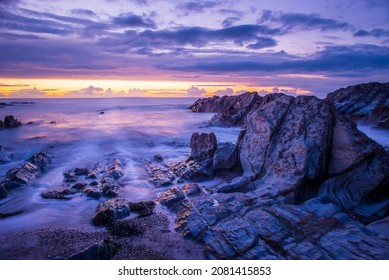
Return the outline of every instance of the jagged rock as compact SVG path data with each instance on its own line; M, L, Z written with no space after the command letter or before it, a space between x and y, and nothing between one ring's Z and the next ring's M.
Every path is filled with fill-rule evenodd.
M103 184L102 187L102 194L105 196L109 197L113 197L118 196L118 191L119 187L115 185L109 184Z
M238 164L238 157L237 150L234 144L230 143L226 142L228 143L222 143L218 145L218 149L215 152L213 158L213 168L214 170L221 169L230 169L234 167Z
M157 154L153 156L153 159L158 162L162 162L164 160L162 156L159 154Z
M115 180L119 179L120 178L124 175L124 173L122 169L122 164L119 160L115 160L108 169L105 173L105 176L103 177L111 177Z
M389 83L382 83L372 82L374 83L357 84L359 85L350 86L346 88L342 88L328 94L327 99L334 103L338 110L343 114L355 120L362 121L374 124L378 128L389 128Z
M187 196L190 196L195 195L201 192L201 190L198 185L199 184L190 183L192 184L185 184L182 188L183 193Z
M22 125L21 122L20 122L11 115L4 117L4 122L2 122L2 126L5 128L16 128Z
M87 176L89 174L89 170L86 168L77 168L74 170L74 174L77 176L84 176L82 175Z
M143 202L135 202L137 203L130 202L130 210L133 212L138 213L141 217L150 215L154 213L155 203L154 201L147 201Z
M147 166L147 170L150 175L151 179L150 179L154 184L157 187L167 186L172 184L175 177L172 171L170 171L168 166L164 164L150 163Z
M125 199L119 198L114 198L100 203L96 209L96 213L92 219L92 223L97 226L104 225L109 225L118 220L130 215L131 211L130 210L130 202Z
M86 185L85 183L77 183L75 184L74 184L71 188L79 191L84 189Z
M191 152L190 160L191 159L197 161L201 161L212 158L214 154L217 149L217 142L215 134L212 132L208 134L206 133L202 133L200 134L196 133L192 134L190 142Z
M252 106L262 98L255 92L253 93L248 92L243 94L235 96L224 96L222 97L216 96L209 98L205 98L197 100L194 104L189 107L193 112L211 112L218 113L210 120L210 124L215 125L241 125L246 115L251 109Z
M237 145L237 151L243 170L243 175L215 186L206 187L204 192L195 192L189 196L177 186L159 195L158 201L176 212L175 229L184 235L198 240L203 243L210 258L235 259L389 259L387 236L383 232L387 231L385 219L389 212L389 155L382 147L358 131L354 123L340 114L330 101L307 96L292 97L281 94L272 94L264 97L254 104L246 115L244 122L245 131L240 135Z
M93 187L88 187L84 189L84 193L89 197L97 199L101 197L103 194L103 192L101 188L92 186Z
M96 179L99 174L103 171L103 166L102 168L101 164L95 164L93 168L87 176L87 178L92 179Z
M60 191L48 191L43 193L42 192L41 196L46 199L52 199L65 200L69 200L72 198L65 196L65 193Z

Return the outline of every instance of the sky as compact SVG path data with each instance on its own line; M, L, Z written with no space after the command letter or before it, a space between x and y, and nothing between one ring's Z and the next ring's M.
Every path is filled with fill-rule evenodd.
M256 91L263 94L270 92L282 92L293 95L308 94L323 97L329 92L350 85L367 82L388 82L389 66L389 0L214 0L181 1L143 0L93 0L87 1L51 0L0 0L0 97L15 98L48 97L193 97L237 94L248 91Z

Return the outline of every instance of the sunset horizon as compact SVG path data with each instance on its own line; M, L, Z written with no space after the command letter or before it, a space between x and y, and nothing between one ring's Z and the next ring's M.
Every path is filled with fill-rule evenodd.
M386 82L389 65L389 39L388 19L385 12L389 10L387 2L362 0L337 3L322 1L307 4L303 1L297 1L292 5L281 0L264 5L263 1L205 1L101 0L95 1L93 6L83 3L71 4L66 1L45 2L16 0L18 1L0 1L0 49L0 98L69 97L140 97L205 97L215 95L235 95L248 91L267 93L278 92L297 95L314 95L324 98L326 94L339 88L366 82Z

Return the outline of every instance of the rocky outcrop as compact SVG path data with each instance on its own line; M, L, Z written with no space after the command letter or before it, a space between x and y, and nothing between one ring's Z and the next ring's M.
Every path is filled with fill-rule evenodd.
M130 207L130 202L125 199L114 198L100 203L96 209L96 213L92 219L92 223L97 226L105 225L103 226L109 225L116 221L125 217L129 216L131 212Z
M0 183L0 198L3 198L7 196L10 190L21 186L30 184L34 180L43 172L45 167L51 162L51 158L46 154L41 152L31 157L28 161L21 166L10 169L6 174L6 178Z
M4 118L4 121L1 121L0 119L0 129L3 128L16 128L22 125L23 124L16 119L15 119L13 115L9 115Z
M64 185L58 190L50 190L41 194L42 197L46 199L54 199L67 200L72 199L72 195L78 193L82 193L91 198L98 199L101 197L116 197L119 193L119 185L117 184L117 180L124 176L123 165L121 161L117 159L114 159L111 164L104 166L102 164L98 163L93 166L91 170L84 167L78 167L73 170L70 170L64 173Z
M224 126L237 125L241 125L245 117L252 107L261 100L261 97L255 92L252 93L248 92L243 94L235 96L222 96L224 97L215 96L211 98L205 98L197 100L193 105L189 107L193 112L210 112L217 113L210 121L210 125L219 125Z
M204 188L197 186L197 190L189 195L178 185L158 196L159 203L176 212L175 229L184 235L202 241L210 258L230 259L389 259L389 249L386 223L378 223L389 214L389 154L378 144L357 130L355 124L338 112L332 102L308 96L293 97L278 93L265 96L246 113L243 125L246 129L239 138L237 145L237 153L243 172L240 176L220 184Z
M389 128L389 83L382 83L372 82L374 83L369 83L350 86L346 88L342 88L328 94L327 99L334 103L339 111L354 120L372 123L377 128Z

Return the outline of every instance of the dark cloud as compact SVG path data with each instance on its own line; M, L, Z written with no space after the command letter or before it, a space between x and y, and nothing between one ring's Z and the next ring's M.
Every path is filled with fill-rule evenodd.
M339 21L335 19L323 18L316 14L290 13L284 13L280 12L274 13L269 10L264 10L259 21L261 23L268 22L277 23L281 24L284 30L287 31L298 29L299 30L314 30L314 29L322 31L335 30L346 30L351 28L350 24L346 22Z
M365 30L360 30L353 34L355 35L352 36L357 37L361 37L372 36L378 38L385 37L389 37L389 28L388 30L380 29L373 29L369 31Z
M273 47L277 45L277 42L273 39L269 37L257 37L257 42L253 44L248 45L247 48L255 50L271 47Z
M113 23L119 26L137 28L137 27L144 28L156 29L157 27L156 23L150 19L130 13L126 13L128 14L122 14L117 17L113 18Z
M72 9L71 12L76 15L78 15L92 17L96 16L96 15L92 10L84 9Z
M180 3L177 5L177 9L183 10L187 13L197 12L198 13L204 12L205 10L213 8L219 4L218 1L187 1L185 2Z
M229 27L230 27L236 23L236 22L240 20L240 18L236 17L230 17L226 18L222 23L222 26L226 28Z
M327 46L324 50L317 53L312 57L296 59L290 59L274 57L267 61L260 56L244 60L239 57L232 58L228 61L210 61L209 59L185 65L177 66L158 65L159 68L164 69L187 71L199 71L224 73L229 72L255 71L264 72L291 73L324 73L329 76L336 75L347 77L350 73L375 71L378 70L389 69L389 48L372 45L357 45L353 46Z
M262 35L272 35L280 32L276 29L271 29L262 25L240 25L237 26L214 30L200 27L186 27L175 30L146 30L142 32L127 31L127 39L123 43L129 46L146 48L155 47L163 48L167 46L179 46L190 45L196 47L201 47L205 46L211 42L232 42L236 45L242 46L246 43L255 44L259 45L256 47L254 46L250 48L260 48L260 45L274 46L274 40L261 36ZM116 45L117 42L112 42Z

